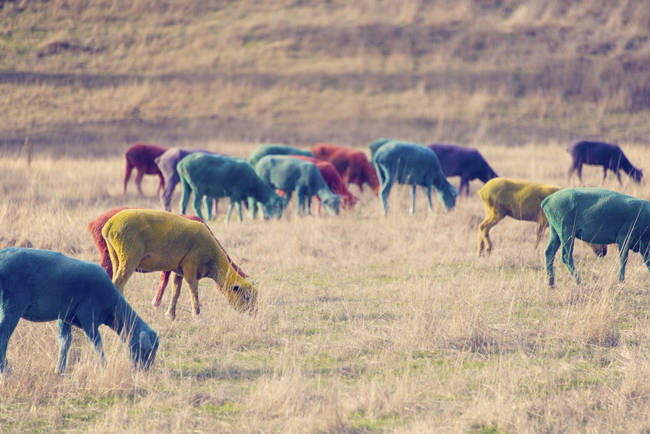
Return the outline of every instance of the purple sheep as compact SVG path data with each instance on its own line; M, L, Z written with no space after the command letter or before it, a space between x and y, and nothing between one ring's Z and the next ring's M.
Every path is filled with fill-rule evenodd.
M467 197L470 195L469 182L474 179L479 179L485 183L491 179L498 176L490 166L478 150L474 148L455 145L439 144L432 144L427 146L435 152L440 162L445 177L460 176L459 195L465 189Z
M619 169L625 171L636 183L640 183L643 176L642 170L637 168L632 165L618 145L595 141L588 141L582 140L571 145L567 150L571 155L573 159L572 165L569 171L569 178L575 170L582 181L582 165L585 164L603 166L603 181L605 180L608 169L615 173L620 184L622 185Z
M220 155L213 152L194 148L188 149L183 149L175 147L169 149L155 159L155 161L164 179L164 189L160 197L162 207L167 211L171 210L170 204L172 196L176 186L181 181L177 171L177 163L191 153L199 152L207 154ZM217 201L215 198L214 203L214 210L217 211Z

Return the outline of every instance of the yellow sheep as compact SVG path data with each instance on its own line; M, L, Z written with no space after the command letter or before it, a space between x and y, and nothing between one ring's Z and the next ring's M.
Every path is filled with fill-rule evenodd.
M549 195L563 188L559 186L499 177L489 180L478 192L485 205L486 217L480 224L478 229L479 241L478 255L482 255L484 248L489 255L492 249L492 243L489 237L489 230L508 215L517 220L537 222L537 228L535 249L537 248L544 230L548 225L548 221L541 208L541 202ZM606 252L606 246L602 245L589 245L598 256L604 256Z
M198 280L205 277L212 278L230 303L237 310L255 312L257 291L252 284L238 273L228 260L228 256L204 224L165 211L136 209L127 209L116 214L107 221L102 230L102 235L106 241L114 272L113 281L119 291L123 293L125 284L136 269L143 271L174 271L174 287L167 314L173 319L183 277L189 285L194 313L198 315L200 311L198 297Z

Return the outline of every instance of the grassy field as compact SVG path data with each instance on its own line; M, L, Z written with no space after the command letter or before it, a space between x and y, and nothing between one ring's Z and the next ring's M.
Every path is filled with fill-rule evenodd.
M163 0L0 0L0 248L13 245L52 249L86 260L100 259L86 227L99 214L119 205L160 209L153 178L144 181L145 198L136 196L133 183L122 196L123 151L136 141L209 149L246 157L260 141L304 145L329 142L362 148L381 136L428 143L454 143L477 146L500 175L575 186L577 179L567 180L569 141L584 137L620 143L632 162L650 174L650 80L650 9L645 1L564 0L369 0L175 1ZM224 223L223 211L210 226L233 258L253 278L261 292L257 317L237 314L207 280L200 284L201 316L192 317L188 293L183 291L174 323L150 305L159 278L154 273L131 278L124 296L159 334L162 343L151 371L135 372L117 335L102 328L108 366L103 369L85 336L76 330L65 377L53 374L57 351L55 325L20 322L8 346L12 375L0 378L0 432L135 432L650 432L650 327L649 276L637 253L630 256L625 283L618 283L616 249L599 259L583 244L576 245L575 260L584 282L577 286L556 257L557 288L545 284L543 246L534 250L535 225L506 219L490 232L496 248L490 257L477 257L477 227L485 212L472 183L472 196L459 198L456 208L447 214L437 201L434 213L428 213L421 193L415 216L408 216L409 191L395 187L390 199L391 213L383 217L378 199L365 190L357 207L337 217L295 217L293 203L283 220ZM603 186L649 200L650 182L635 185L626 176L622 187L611 177ZM584 185L601 186L602 170L586 166Z
M472 183L472 196L460 198L455 209L446 214L438 201L433 213L427 213L422 193L414 217L407 214L409 195L405 188L395 188L390 198L391 212L384 218L378 200L367 190L356 208L337 217L295 217L292 209L282 220L224 223L223 209L210 226L233 258L256 282L260 291L259 312L255 318L236 313L208 280L200 283L201 315L192 317L188 293L182 292L176 322L150 304L158 281L155 273L132 277L124 295L144 319L159 333L161 344L155 364L148 373L132 370L125 347L110 329L101 328L109 365L103 369L84 334L75 330L66 376L58 377L53 372L57 352L55 324L20 322L9 344L8 358L13 374L0 378L0 424L2 431L169 432L646 432L650 429L649 276L638 254L631 255L624 284L616 281L618 265L615 247L606 258L598 258L583 244L576 245L576 265L585 280L576 286L560 260L556 259L557 288L546 286L542 247L534 250L534 224L506 219L491 231L496 248L490 257L477 258L477 230L484 208L475 192L481 183ZM147 197L137 197L132 183L126 196L121 195L122 157L91 158L35 156L29 167L24 157L5 153L0 160L0 246L19 245L59 250L78 259L99 260L85 225L97 215L116 206L159 208L152 176L143 184ZM561 144L514 147L486 146L481 150L499 174L567 185L569 157ZM206 142L203 147L245 157L255 144ZM648 182L636 186L626 178L622 187L612 178L605 186L650 200ZM637 166L650 168L650 155L644 146L629 146L626 153ZM601 170L586 166L584 184L600 186Z

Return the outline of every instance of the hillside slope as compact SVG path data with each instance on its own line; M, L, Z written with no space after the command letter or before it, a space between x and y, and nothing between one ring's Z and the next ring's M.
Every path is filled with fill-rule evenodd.
M170 144L187 144L197 140L224 139L309 144L316 141L331 141L361 146L378 136L394 136L411 140L509 144L571 140L578 137L595 137L618 142L645 142L649 136L650 84L650 8L647 2L592 0L571 2L498 0L362 2L296 0L217 2L121 1L62 0L45 2L0 2L0 148L21 146L27 138L41 145L83 145L95 152L116 152L135 139Z

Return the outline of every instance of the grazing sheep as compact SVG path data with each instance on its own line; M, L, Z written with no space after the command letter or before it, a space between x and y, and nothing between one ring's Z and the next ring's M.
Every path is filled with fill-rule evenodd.
M248 163L253 167L255 167L260 159L267 155L301 155L311 157L315 156L309 151L303 150L290 146L286 145L272 144L262 144L252 153L248 159Z
M569 270L570 274L580 283L580 276L576 273L573 261L573 252L574 238L592 243L607 244L617 243L620 258L619 281L623 281L629 250L640 253L650 273L650 202L613 191L597 188L567 188L550 195L542 201L541 206L549 222L551 234L545 254L547 275L550 287L554 286L554 258L558 248L562 246L562 260Z
M102 268L95 264L71 258L55 251L13 247L0 250L0 373L4 370L6 363L6 350L9 339L21 318L36 322L57 321L59 350L55 372L61 374L65 371L67 356L71 341L71 325L81 328L93 344L103 364L104 360L101 336L97 327L104 324L114 330L128 344L132 361L146 370L154 361L159 342L157 335L137 314L118 291Z
M431 198L431 187L435 188L441 201L448 211L455 206L457 191L447 180L442 172L438 158L432 150L419 144L395 141L389 141L381 146L374 154L373 161L381 186L380 196L385 215L388 210L387 197L394 182L410 185L412 198L410 211L412 215L415 211L415 201L416 187L420 185L426 188L429 209L433 211L433 204Z
M155 162L162 174L164 179L164 188L160 198L161 204L164 210L171 211L170 204L176 185L181 181L177 171L177 165L184 157L197 152L214 155L223 155L200 149L183 149L175 147L167 150L155 159ZM214 209L216 213L218 200L214 199Z
M102 230L102 235L106 241L114 272L113 281L120 292L123 292L125 284L136 269L144 271L171 271L175 273L173 293L167 313L173 319L183 277L189 285L194 313L199 315L198 280L205 277L213 279L231 304L236 310L254 312L256 301L257 291L251 283L242 277L232 265L227 254L204 224L165 211L147 210L122 210L107 221Z
M474 148L454 145L440 144L432 144L427 146L435 152L440 162L445 177L460 176L459 195L465 190L467 196L470 196L469 182L474 179L479 179L485 183L491 179L498 176L490 166L478 150Z
M642 170L637 168L632 165L618 145L594 141L578 141L570 146L567 150L571 155L573 160L568 176L570 177L575 170L582 181L582 165L585 164L603 166L603 182L606 178L608 168L615 173L620 184L622 185L619 169L624 171L637 183L641 182L643 174Z
M494 178L486 183L477 193L485 204L486 217L479 225L478 231L479 241L478 255L482 255L484 248L489 255L492 249L492 243L489 236L489 232L499 221L508 216L518 220L535 222L538 224L536 238L535 249L538 245L544 229L548 226L548 222L541 208L542 200L551 194L561 190L559 186L506 178ZM606 246L590 245L598 256L604 256L606 252Z
M157 195L164 186L164 180L163 176L155 162L155 158L159 156L168 149L162 146L151 144L136 143L127 149L125 153L126 164L126 168L124 180L124 193L126 195L127 185L134 167L137 171L135 181L139 194L144 196L141 186L142 179L145 174L157 175L159 178L159 184L157 190Z
M341 197L331 192L315 164L284 156L267 155L258 161L255 170L259 177L275 189L282 190L287 194L286 201L290 201L292 193L295 189L298 197L296 212L298 216L307 207L307 213L311 215L311 198L314 194L319 197L326 210L331 214L339 214Z
M229 222L234 205L237 205L240 221L243 221L241 206L241 201L254 200L261 204L265 218L276 217L280 218L285 204L284 200L279 196L258 176L253 168L244 159L229 157L196 153L186 157L178 164L177 168L183 187L183 194L181 202L181 213L185 214L190 193L194 194L193 206L196 213L203 219L201 211L201 199L204 195L208 212L208 219L213 218L208 203L209 198L230 197L226 220ZM255 209L249 209L251 215L255 216Z
M312 147L311 152L318 158L332 163L339 173L344 182L348 184L356 184L359 188L363 193L363 185L367 183L377 196L379 192L379 183L375 169L370 163L365 153L361 151L328 144L317 144Z
M111 279L113 276L113 270L107 245L102 235L102 230L107 221L116 214L121 211L130 208L122 207L110 210L102 214L89 223L88 228L92 238L100 253L100 264L106 271ZM155 307L159 306L168 282L171 271L162 271L160 275L160 280L157 292L152 302ZM233 268L238 272L241 277L246 278L247 276L228 256L228 260ZM203 223L199 217L194 216L182 215L186 218ZM219 242L215 236L215 240L221 245ZM206 226L209 231L210 229Z
M349 191L340 176L339 173L332 163L314 158L297 155L289 155L288 157L310 162L315 164L329 189L333 193L341 196L343 208L352 208L359 199ZM319 213L320 211L320 201L319 203ZM371 168L374 173L374 169L371 166Z

